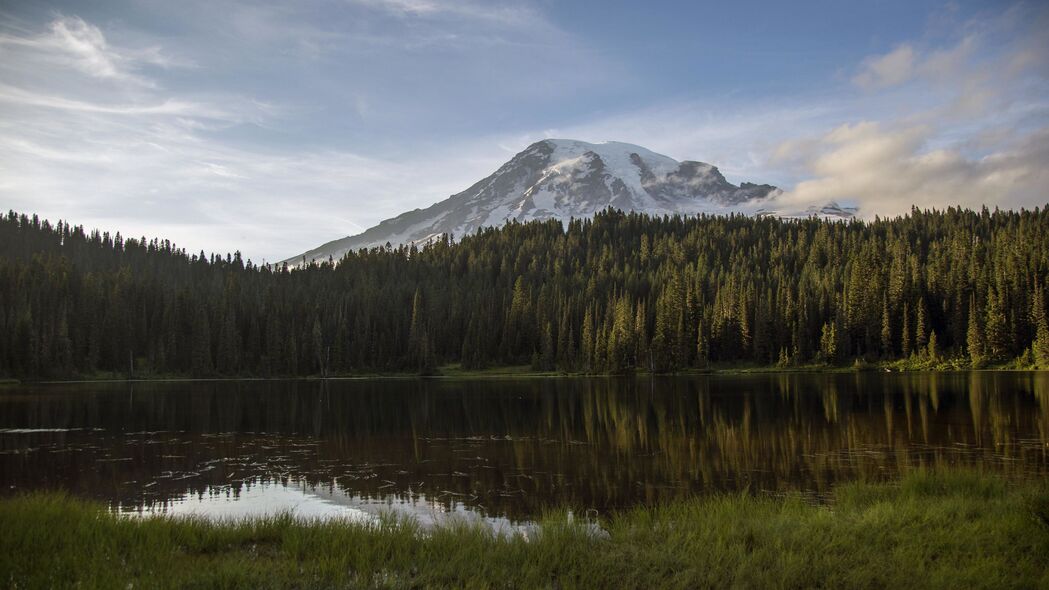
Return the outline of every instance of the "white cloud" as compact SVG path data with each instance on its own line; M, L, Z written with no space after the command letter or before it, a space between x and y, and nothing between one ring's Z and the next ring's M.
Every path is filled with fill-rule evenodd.
M353 3L370 8L382 10L403 17L422 17L445 16L478 20L507 25L522 25L540 20L535 13L522 4L507 4L496 2L473 2L462 0L349 0Z
M1049 104L1047 100L1049 56L1044 30L1049 10L1029 7L1027 12L1010 11L997 18L967 24L961 40L918 51L914 45L902 45L887 54L866 59L852 82L867 92L866 98L892 107L874 117L860 115L825 132L797 137L780 145L773 153L771 163L792 169L804 179L783 196L784 201L801 206L832 200L846 200L858 205L865 216L905 213L912 205L931 207L992 205L1006 208L1044 206L1049 200Z
M93 76L105 78L119 78L128 76L127 72L122 69L121 57L109 51L104 37L98 28L87 24L82 19L74 17L68 18L56 18L50 25L51 39L55 45L73 58L73 63L82 70Z
M1010 207L1031 207L1045 205L1049 197L1045 191L1049 184L1049 132L1043 129L1026 136L1012 137L991 154L980 158L968 158L957 149L926 149L934 134L931 127L907 127L888 129L872 121L837 127L814 142L804 145L795 145L789 156L801 160L813 177L800 183L781 198L784 203L800 208L833 200L846 200L860 204L862 213L868 216L904 214L914 205L924 208L956 205L977 208L984 204L998 204Z
M140 63L162 61L163 49L140 50L112 44L100 30L77 17L57 17L40 33L8 29L0 33L0 109L0 201L9 208L133 235L169 237L191 250L240 251L257 260L277 260L402 212L406 195L433 202L460 188L443 163L420 163L369 157L338 150L299 149L293 152L220 138L227 127L265 125L284 111L278 105L248 97L222 94L193 96L169 91L136 70ZM363 115L369 108L363 99L355 106ZM106 83L84 83L77 76Z
M873 92L894 88L915 81L954 85L959 82L959 78L971 77L986 68L978 68L974 60L979 46L989 41L988 36L992 34L992 30L969 27L969 32L956 41L944 47L921 49L910 43L901 44L886 54L869 56L861 63L857 72L852 78L853 84L866 91ZM982 64L982 66L992 65L1001 69L1002 63ZM1014 53L1020 53L1019 49L1014 49Z
M136 72L143 65L166 67L191 65L186 61L173 58L165 54L159 47L127 48L116 48L111 46L100 29L75 16L58 15L47 25L47 30L34 35L24 36L8 32L0 33L0 50L14 58L29 58L21 65L29 65L35 62L49 62L77 70L81 73L94 78L150 86L154 83Z
M220 119L234 117L230 113L214 106L175 99L166 99L150 104L133 104L109 105L70 99L33 92L0 83L0 101L20 105L86 113L93 113L119 115L162 115L171 116L178 115Z
M853 82L861 88L875 90L898 85L908 81L914 76L915 68L915 53L913 48L909 45L904 44L885 55L868 58L864 63L861 71L853 78Z

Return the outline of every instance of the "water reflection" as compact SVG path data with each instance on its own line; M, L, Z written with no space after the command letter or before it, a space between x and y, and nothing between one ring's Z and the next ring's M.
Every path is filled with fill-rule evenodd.
M565 505L601 511L717 490L801 490L824 494L836 481L856 478L883 479L918 466L964 465L1011 475L1045 475L1049 469L1049 374L1028 373L769 375L643 379L549 379L478 381L425 381L237 382L37 386L0 391L0 483L6 491L59 487L118 506L179 511L195 502L231 514L262 493L271 505L285 491L308 510L374 513L382 505L413 514L463 512L518 521L535 517L546 506Z

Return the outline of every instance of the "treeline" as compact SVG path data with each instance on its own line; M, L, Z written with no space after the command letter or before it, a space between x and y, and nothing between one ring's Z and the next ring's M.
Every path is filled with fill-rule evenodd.
M558 222L512 223L455 241L445 238L425 247L374 248L351 253L338 263L313 264L297 270L255 265L238 255L190 255L166 241L124 238L12 212L0 220L0 375L33 378L113 373L282 376L381 371L433 372L441 364L458 362L467 368L531 363L536 369L603 373L645 369L659 372L704 367L715 361L786 365L903 359L914 365L981 366L990 363L1049 366L1049 338L1045 291L1049 274L1049 210L977 212L952 208L945 211L918 211L889 220L837 222L732 216L658 217L609 211L564 227Z

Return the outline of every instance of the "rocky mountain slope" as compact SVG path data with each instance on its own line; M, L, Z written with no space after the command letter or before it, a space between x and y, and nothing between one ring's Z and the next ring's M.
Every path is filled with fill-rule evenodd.
M728 182L715 166L697 161L678 161L632 144L613 142L594 144L580 141L551 139L534 143L491 174L465 190L427 208L414 210L384 221L362 233L330 242L286 261L290 264L341 258L347 251L388 244L424 243L445 233L458 237L470 234L482 227L499 226L511 220L523 222L535 220L585 218L609 207L658 215L672 214L725 213L732 211L744 211L755 214L780 214L775 207L775 197L782 191L768 184L743 183L737 186ZM800 211L794 215L852 216L852 211L832 203L818 210Z

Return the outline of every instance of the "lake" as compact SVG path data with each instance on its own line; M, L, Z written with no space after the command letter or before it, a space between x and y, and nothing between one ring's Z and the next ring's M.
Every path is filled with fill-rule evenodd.
M910 374L868 373L838 374L762 374L646 378L400 379L378 380L167 382L28 385L0 388L0 490L6 495L33 490L65 490L132 514L163 513L231 517L289 510L300 516L339 516L369 520L384 512L411 514L425 525L455 516L508 528L534 519L550 506L564 506L589 514L725 490L776 494L795 490L821 498L836 482L858 479L886 480L917 467L965 466L1015 477L1049 475L1049 373L1001 372Z

